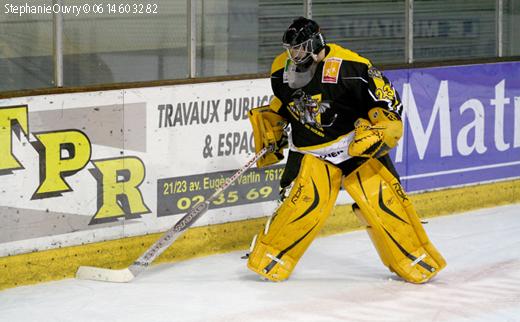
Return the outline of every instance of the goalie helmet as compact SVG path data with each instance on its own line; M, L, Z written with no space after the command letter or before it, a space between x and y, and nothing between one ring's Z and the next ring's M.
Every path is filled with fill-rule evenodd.
M320 31L319 25L315 21L300 16L299 18L295 19L285 32L283 36L283 47L287 50L289 57L294 64L299 65L310 65L316 56L325 46L325 41Z

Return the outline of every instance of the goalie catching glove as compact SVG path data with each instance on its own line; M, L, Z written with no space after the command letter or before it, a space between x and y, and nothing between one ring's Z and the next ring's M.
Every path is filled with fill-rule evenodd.
M361 118L355 122L355 135L353 140L349 146L349 155L370 158L378 158L386 154L396 146L403 132L403 127L402 122L398 115L385 109L376 107L370 110L368 114L371 121Z
M286 124L285 119L270 109L269 106L262 106L249 110L249 119L252 124L255 148L255 152L257 153L265 147L272 147L271 152L265 155L257 161L258 168L264 167L278 162L283 159L283 148L287 145L286 135L284 131Z

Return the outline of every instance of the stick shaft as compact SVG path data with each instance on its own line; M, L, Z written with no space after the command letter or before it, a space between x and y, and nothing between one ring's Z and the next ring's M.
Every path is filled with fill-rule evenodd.
M203 202L198 203L194 206L172 227L168 230L149 248L128 268L136 275L142 271L156 259L161 254L179 237L207 211L211 202L215 199L223 192L246 171L254 165L258 159L259 159L272 149L269 147L265 147L260 151L241 168L234 174L226 180L224 184L220 187L208 198Z

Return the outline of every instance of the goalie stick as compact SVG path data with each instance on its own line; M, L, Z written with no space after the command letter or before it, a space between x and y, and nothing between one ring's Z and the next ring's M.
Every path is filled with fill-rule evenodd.
M91 280L122 283L131 281L142 272L179 237L205 213L209 208L210 203L220 195L225 190L247 170L255 164L258 159L274 149L274 145L269 147L265 147L260 151L232 176L227 179L224 184L220 187L206 200L195 205L172 227L168 230L129 267L122 269L110 269L87 266L80 266L76 274L76 278Z

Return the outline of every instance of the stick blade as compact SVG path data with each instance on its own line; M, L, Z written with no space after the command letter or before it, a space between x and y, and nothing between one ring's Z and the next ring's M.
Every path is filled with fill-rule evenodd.
M87 266L80 266L76 274L77 279L89 280L109 282L120 283L125 283L129 282L133 280L135 276L128 268L116 270Z

